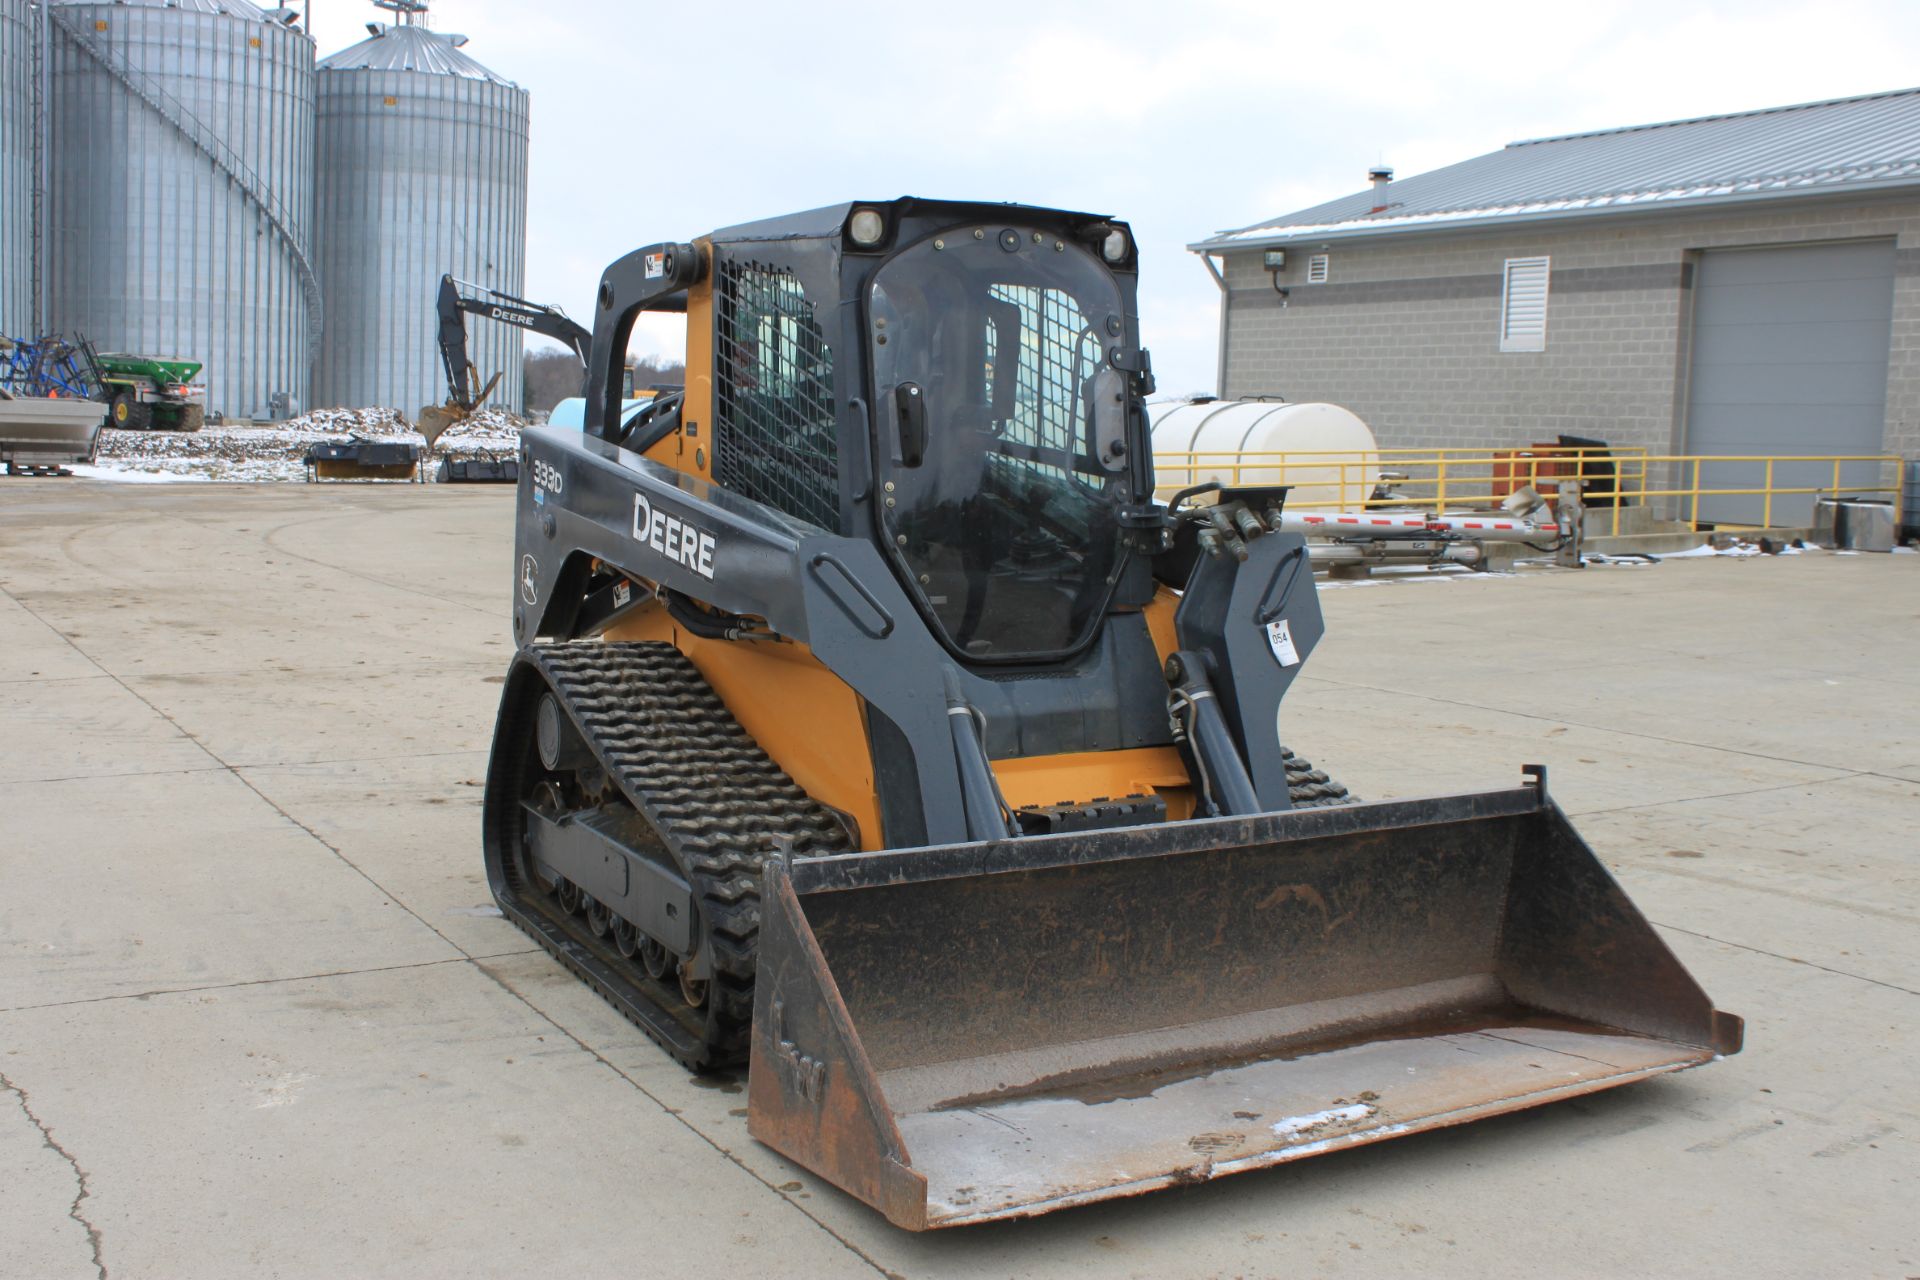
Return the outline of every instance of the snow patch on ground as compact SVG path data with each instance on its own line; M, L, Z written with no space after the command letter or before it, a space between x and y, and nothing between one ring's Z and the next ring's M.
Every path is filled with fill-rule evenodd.
M308 448L317 441L354 438L343 433L283 424L269 427L208 426L197 432L103 430L94 466L103 478L132 480L161 478L229 482L285 482L305 480L303 458Z
M1583 564L1594 567L1643 568L1668 560L1722 558L1746 559L1766 555L1793 556L1804 554L1825 554L1827 549L1808 543L1782 542L1770 539L1751 541L1735 538L1717 546L1711 542L1676 552L1618 554L1592 553L1583 556Z
M1373 1105L1363 1103L1332 1108L1322 1111L1284 1119L1272 1125L1271 1130L1277 1137L1290 1138L1335 1124L1356 1122L1365 1119L1377 1110Z
M280 423L262 426L231 424L210 425L197 432L102 430L94 464L72 468L76 474L92 479L133 483L188 481L242 483L305 482L304 456L313 443L357 440L414 443L423 449L423 478L433 480L440 459L497 459L517 456L523 420L500 409L486 409L447 429L431 449L403 415L390 408L317 410Z
M76 477L125 483L164 483L201 481L209 477L159 470L151 471L127 469L113 464L76 464L67 464L66 469Z
M1760 543L1738 540L1723 547L1716 547L1710 543L1684 551L1662 554L1659 559L1722 557L1747 558L1764 554L1797 555L1809 552L1821 552L1823 548L1807 544L1797 545L1768 540L1764 546Z

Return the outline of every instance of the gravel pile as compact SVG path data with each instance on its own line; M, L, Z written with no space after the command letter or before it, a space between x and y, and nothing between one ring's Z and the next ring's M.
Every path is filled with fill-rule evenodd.
M424 438L418 434L409 420L396 410L384 408L316 410L275 425L280 429L301 433L308 438L323 438L345 436L373 439L410 438L415 442L424 444Z
M306 479L302 459L308 447L318 439L341 439L341 434L294 430L284 426L257 428L210 426L196 432L102 430L93 473L111 480L117 471L132 479L170 479L239 482L300 481Z
M317 410L270 426L210 425L197 432L102 430L95 464L81 472L98 478L151 481L298 482L306 479L303 457L313 442L351 440L404 441L422 445L427 478L433 478L435 461L446 456L463 460L514 457L525 420L501 409L487 408L446 430L432 449L400 412L383 408Z
M498 408L485 408L444 430L434 442L434 456L462 459L512 457L518 452L521 429L529 424L522 418Z

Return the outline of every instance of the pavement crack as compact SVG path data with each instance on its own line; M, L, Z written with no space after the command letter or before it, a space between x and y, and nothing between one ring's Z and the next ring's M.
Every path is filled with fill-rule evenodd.
M1796 780L1782 783L1716 793L1681 797L1601 808L1567 810L1568 816L1574 818L1585 818L1631 812L1640 810L1676 807L1699 802L1746 797L1779 791L1813 787L1848 781L1871 775L1864 771L1853 771L1826 778Z
M248 979L186 987L169 987L2 1008L0 1014L4 1014L130 1000L143 1000L155 997L194 994L251 987L288 984L473 963L476 958L462 955L404 964L324 971L279 977ZM503 955L516 955L524 952L507 952Z
M245 775L238 766L226 760L158 705L90 654L10 591L6 595L28 615L59 637L74 651L198 749L221 769L226 771L287 822L298 828L360 876L383 896L426 928L465 960L473 957L431 922L388 890L340 849L323 838L313 827L297 818Z
M361 756L308 760L278 761L249 761L237 762L228 767L237 770L293 770L325 766L380 763L447 758L461 756L488 757L489 747L429 752L417 752L379 756Z
M1648 872L1782 898L1798 904L1809 905L1881 919L1904 926L1920 925L1920 917L1913 913L1886 909L1818 894L1756 882L1753 876L1731 876L1695 871L1654 860L1638 859L1629 864L1635 872Z
M339 512L325 516L283 523L267 531L261 541L276 552L336 573L383 588L416 596L444 605L482 614L491 619L498 619L499 611L491 606L484 607L434 594L410 583L398 582L307 555L289 548L277 539L288 530L339 519Z
M15 1095L23 1113L39 1132L44 1146L54 1152L70 1166L76 1179L76 1194L68 1209L68 1216L84 1230L91 1252L92 1263L100 1280L107 1280L108 1271L104 1260L102 1234L82 1210L83 1203L91 1197L90 1177L73 1155L55 1137L52 1130L34 1111L27 1092L0 1071L0 1088Z
M133 778L161 777L224 772L223 768L217 764L199 768L165 769L112 773L94 773L7 779L0 786L9 787L76 782L92 783Z
M1729 940L1693 930L1653 921L1657 927L1754 954L1763 955L1790 963L1812 968L1838 976L1878 986L1913 996L1920 996L1920 991L1856 973L1785 954Z

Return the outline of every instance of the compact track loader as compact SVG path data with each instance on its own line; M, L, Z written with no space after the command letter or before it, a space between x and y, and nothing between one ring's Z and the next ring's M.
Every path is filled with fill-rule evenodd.
M524 432L512 605L518 650L505 685L485 786L485 866L502 910L691 1069L748 1067L751 1133L912 1230L1010 1217L1222 1175L1615 1086L1738 1051L1741 1020L1716 1010L1553 804L1537 768L1507 790L1365 805L1281 746L1280 702L1323 632L1305 543L1277 527L1284 490L1226 490L1155 504L1144 397L1153 385L1135 314L1136 248L1124 222L1032 207L904 199L843 205L642 249L612 264L601 281L587 367L585 429ZM621 366L635 318L650 310L686 313L688 385L622 423Z

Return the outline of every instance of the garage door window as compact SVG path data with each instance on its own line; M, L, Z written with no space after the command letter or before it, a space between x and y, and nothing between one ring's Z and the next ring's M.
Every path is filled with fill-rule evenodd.
M1545 350L1550 258L1544 257L1506 259L1499 349L1504 352L1540 352Z

